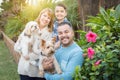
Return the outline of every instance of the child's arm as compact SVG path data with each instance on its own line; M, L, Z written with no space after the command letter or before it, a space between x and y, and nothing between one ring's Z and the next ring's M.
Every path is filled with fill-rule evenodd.
M59 41L55 43L55 49L58 49L60 46L60 41Z

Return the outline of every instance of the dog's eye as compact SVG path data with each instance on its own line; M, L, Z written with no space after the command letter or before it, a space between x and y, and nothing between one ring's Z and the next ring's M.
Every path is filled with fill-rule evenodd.
M49 47L48 45L47 50Z

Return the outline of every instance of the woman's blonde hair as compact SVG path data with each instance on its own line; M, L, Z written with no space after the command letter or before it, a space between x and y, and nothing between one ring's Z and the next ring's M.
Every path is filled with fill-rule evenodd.
M50 22L48 26L49 31L52 32L53 28L53 26L54 14L52 10L53 9L47 8L43 9L39 14L39 15L36 20L37 23L40 24L40 21L39 20L42 14L46 12L47 12L50 18L51 18Z

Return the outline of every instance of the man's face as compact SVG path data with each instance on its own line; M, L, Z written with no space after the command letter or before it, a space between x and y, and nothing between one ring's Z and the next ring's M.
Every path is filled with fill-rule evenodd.
M60 41L64 47L66 47L70 45L73 41L74 33L72 29L71 29L69 25L65 24L66 25L59 26L57 30L58 30L58 36Z

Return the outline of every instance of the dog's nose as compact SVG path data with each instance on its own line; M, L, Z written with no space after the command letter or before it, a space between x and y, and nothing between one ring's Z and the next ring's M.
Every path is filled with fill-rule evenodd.
M54 53L56 51L51 51Z
M51 51L51 54L54 54L55 51Z

